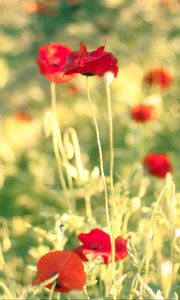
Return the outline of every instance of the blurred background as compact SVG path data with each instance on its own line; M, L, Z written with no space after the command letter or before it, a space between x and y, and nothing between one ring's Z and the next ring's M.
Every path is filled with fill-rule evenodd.
M0 232L3 250L22 282L26 281L19 272L24 261L29 263L37 255L33 254L33 248L40 242L27 225L39 226L49 231L54 225L54 215L67 212L67 205L59 184L51 136L46 137L43 125L44 115L50 108L50 85L47 79L40 75L35 60L39 46L52 42L64 43L72 49L77 50L81 41L92 51L102 45L106 46L106 51L111 52L118 58L119 74L112 84L112 99L114 130L115 158L115 180L120 191L128 191L130 196L135 197L139 188L138 176L135 176L137 170L144 176L147 192L144 196L144 205L150 205L153 196L162 189L164 182L148 176L143 168L143 158L149 152L157 152L168 153L173 166L173 179L179 190L179 162L178 158L180 142L179 130L180 110L179 106L180 94L180 2L175 0L90 0L0 0L0 7L0 85L1 91L0 120L0 201L1 227ZM98 176L99 162L95 132L87 99L84 76L78 75L69 83L57 85L58 120L63 133L69 127L74 127L78 135L84 168L92 175L89 185L92 192L92 197L96 202L102 189ZM107 133L108 125L105 85L103 78L91 77L90 82L91 95L94 102L100 130L105 162L106 173L108 173L109 142ZM170 88L162 91L156 87L148 87L143 80L145 72L156 66L162 66L172 74L174 79ZM131 120L130 110L133 105L141 102L155 104L158 108L159 120L143 124L139 124ZM83 216L85 208L83 194L88 182L82 182L75 178L74 185L78 200L76 204L79 217L72 214L72 224L84 222ZM101 198L97 214L101 211ZM26 257L29 252L32 258Z

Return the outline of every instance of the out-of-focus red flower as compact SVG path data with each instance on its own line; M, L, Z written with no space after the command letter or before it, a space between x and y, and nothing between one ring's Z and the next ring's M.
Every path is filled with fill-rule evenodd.
M55 15L57 12L58 4L59 6L58 0L40 0L42 1L36 0L26 0L26 2L24 4L25 9L28 13L33 14L43 13L49 15Z
M68 86L68 90L73 94L77 95L81 94L81 91L76 84L72 83Z
M67 0L67 2L71 5L76 5L80 4L80 0Z
M144 78L146 83L150 85L156 85L163 89L164 89L168 88L171 84L173 79L172 75L166 70L162 68L158 67L153 69L146 73L145 78Z
M19 112L16 112L14 116L16 121L23 122L27 122L31 121L31 117L25 112L21 111L17 111Z
M37 264L37 279L33 281L34 286L41 283L44 281L49 279L55 275L59 273L59 277L56 280L55 291L66 293L72 290L82 290L86 282L86 275L84 271L84 267L82 262L78 255L72 251L68 250L62 251L56 251L50 252L46 254L40 258ZM46 285L46 288L51 288L53 283Z
M96 75L101 77L102 76L107 72L112 72L116 78L118 71L117 60L115 56L111 53L109 51L109 53L104 51L104 46L99 47L97 50L89 52L86 47L82 44L80 44L80 50L78 51L73 51L67 56L67 60L66 63L62 69L61 69L66 75L75 73L79 73L86 76L91 76Z
M153 120L157 119L157 111L155 106L146 104L137 104L131 108L131 115L132 119L136 121L137 122L144 122Z
M83 245L74 249L74 252L78 254L80 258L84 261L94 260L97 256L101 256L101 264L107 264L111 262L111 247L110 236L106 233L101 230L101 229L96 228L87 233L88 234L84 233L79 234L78 238L83 244ZM127 240L126 240L121 237L117 237L115 241L115 260L116 262L124 258L128 255L127 246Z
M172 172L173 171L172 166L170 162L169 158L167 154L153 153L149 153L151 154L146 155L144 159L144 162L145 166L150 174L160 178L164 178L168 172Z
M162 7L166 9L172 10L176 11L179 7L180 9L180 4L175 0L161 0L160 4L161 6Z
M35 59L38 65L40 73L44 76L48 78L51 82L58 83L64 83L72 79L75 75L76 74L66 75L61 70L61 69L64 65L66 61L67 56L71 51L68 47L63 44L59 44L53 43L51 44L41 46L38 50L38 55Z
M32 0L24 4L25 8L26 11L31 14L34 14L43 12L44 9L43 8L42 4L40 4L36 1L32 1Z

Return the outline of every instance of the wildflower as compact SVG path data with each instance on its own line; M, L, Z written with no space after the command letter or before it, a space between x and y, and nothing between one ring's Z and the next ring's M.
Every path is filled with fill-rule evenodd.
M25 3L24 7L25 5L25 10L29 13L33 14L40 13L43 11L43 6L35 1L31 1L27 3Z
M117 60L116 58L112 53L104 51L105 46L100 46L97 50L93 51L87 51L87 47L82 44L80 44L80 50L78 51L73 51L67 56L67 60L65 65L63 66L61 70L67 75L69 75L75 73L79 73L86 76L91 76L96 75L101 77L107 72L112 72L116 78L118 71Z
M21 111L19 111L15 113L15 120L19 122L27 122L31 121L31 117L25 112Z
M70 80L71 80L74 75L75 74L68 75L64 75L64 72L60 71L61 69L64 65L66 61L67 56L71 51L68 47L62 44L57 44L54 43L46 45L41 46L38 50L38 55L35 59L38 65L40 73L44 76L48 78L49 81L56 83L64 83Z
M78 86L72 83L68 86L68 89L72 94L79 95L81 92Z
M171 85L173 78L172 76L167 70L160 67L150 70L145 76L145 82L150 85L156 85L163 89L165 89L169 87Z
M34 286L35 285L39 284L57 274L60 276L56 279L55 291L66 293L72 290L82 290L86 282L86 275L84 271L84 267L82 262L78 255L72 251L68 250L62 251L53 251L46 254L40 258L37 264L37 279L33 281ZM46 285L46 288L51 288L53 283Z
M53 15L57 13L58 4L58 0L43 0L39 1L35 0L28 0L28 1L24 3L25 10L29 13L32 14L44 13L48 15Z
M144 159L144 163L149 173L160 178L164 178L168 172L172 172L172 166L170 162L169 158L167 154L153 153L146 155Z
M178 1L174 0L162 0L160 3L161 7L167 9L176 11L179 7L179 5Z
M74 249L74 252L78 254L83 261L86 261L93 260L98 256L102 257L101 258L101 264L107 264L111 262L111 247L110 236L106 233L101 230L101 229L96 228L87 233L88 234L84 233L79 234L78 239L84 244ZM115 241L115 260L116 262L124 258L128 255L127 246L127 240L126 240L121 237L117 237Z
M132 119L136 121L137 122L144 122L153 120L157 119L157 112L155 106L151 105L143 104L139 104L134 106L131 108L131 115Z
M73 6L73 5L77 5L80 4L80 0L67 0L68 3Z

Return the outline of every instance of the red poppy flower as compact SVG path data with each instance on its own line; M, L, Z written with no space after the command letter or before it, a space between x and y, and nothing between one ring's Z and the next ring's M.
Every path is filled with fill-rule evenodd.
M21 111L19 111L15 113L15 119L20 122L27 122L31 121L31 117L25 112Z
M62 251L56 251L50 252L41 257L37 264L37 279L33 281L34 285L42 283L44 281L49 279L56 274L60 274L56 281L55 291L67 293L71 290L82 290L86 282L86 275L84 271L84 267L82 262L80 258L72 251L68 250ZM52 286L52 282L45 287L50 289Z
M131 115L132 119L136 121L137 122L144 122L153 120L157 119L157 112L155 106L144 104L140 104L133 106L131 109Z
M22 4L27 12L33 14L43 13L49 15L56 15L57 13L58 4L58 0L43 0L39 1L35 0L29 0Z
M67 2L71 5L78 5L80 2L80 0L67 0Z
M150 70L145 76L145 82L150 85L157 85L164 89L168 88L171 84L173 79L172 75L166 70L162 68L157 68Z
M61 69L64 65L66 61L67 56L71 51L69 48L62 44L50 44L42 46L38 49L38 55L35 59L38 65L40 73L44 76L48 78L51 82L58 83L64 83L70 80L75 76L74 74L68 75L64 75L64 72L60 71Z
M97 50L89 52L86 47L82 44L80 44L80 50L78 51L73 51L67 56L67 60L65 65L64 66L61 70L67 75L75 73L79 73L86 76L91 76L96 75L101 77L102 76L107 72L112 72L116 78L118 71L117 60L115 56L111 53L109 51L109 53L104 51L104 46L99 47Z
M68 90L72 93L76 95L79 95L81 92L77 85L76 85L72 83L68 86Z
M168 172L172 172L172 166L170 162L169 158L167 154L152 153L147 155L146 156L144 159L144 163L149 173L160 178L164 178Z
M101 256L101 264L107 264L111 262L111 247L110 236L106 233L104 232L100 229L97 228L92 230L88 233L87 234L83 233L79 234L78 238L83 244L83 245L74 249L75 253L77 253L79 256L83 261L87 261L95 259L97 256ZM115 260L116 262L124 258L128 255L127 246L127 240L126 240L121 237L117 237L115 241Z
M163 8L172 10L176 11L179 7L179 5L177 1L173 0L162 0L160 3L161 7L163 7Z

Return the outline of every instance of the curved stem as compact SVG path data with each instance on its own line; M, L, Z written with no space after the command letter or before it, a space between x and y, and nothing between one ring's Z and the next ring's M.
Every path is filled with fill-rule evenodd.
M105 207L107 223L108 228L111 239L112 239L112 234L110 221L109 212L108 201L108 197L107 186L104 171L104 167L102 151L100 138L99 129L95 114L90 95L89 88L88 79L88 75L86 78L86 85L87 95L92 116L95 127L96 132L97 142L99 153L100 165L100 169L103 182L105 199Z
M1 281L0 282L0 286L3 290L5 293L7 297L7 299L11 300L12 299L14 298L10 292L7 286Z
M152 298L153 299L155 299L156 300L157 298L156 294L155 294L151 288L143 281L142 277L138 274L137 276L138 280L143 287L149 294Z
M56 129L57 141L57 145L58 143L59 150L62 156L63 161L67 162L67 159L62 140L62 136L60 128L58 124L57 110L56 99L56 92L55 83L51 82L50 86L51 94L51 101L52 111L54 116ZM72 188L73 188L72 178L71 178L67 169L66 170L68 183L71 189Z
M64 135L64 144L68 144L70 140L71 137L74 148L74 154L76 163L76 167L78 171L80 179L81 178L83 178L83 166L81 154L78 138L76 132L74 128L70 127L66 130L66 131Z
M173 200L173 202L176 202L174 201L175 197L175 186L173 182L171 181L169 181L169 183L168 181L162 190L159 196L153 211L152 216L150 222L151 229L150 227L151 230L152 228L153 222L155 214L159 204L161 201L162 197L164 193L170 184L172 188ZM172 203L174 204L176 203Z
M53 142L53 146L56 159L57 163L59 179L60 179L60 182L64 191L67 192L66 182L65 181L63 173L61 158L60 156L58 144L57 131L57 125L56 121L55 121L52 113L51 112L47 112L45 115L45 120L47 123L48 119L51 127Z
M153 234L153 223L156 212L157 209L160 203L165 192L170 185L172 188L172 197L173 201L172 201L173 206L175 206L175 186L173 182L171 181L169 181L169 183L168 181L162 190L157 200L155 207L154 207L152 215L150 221L150 228L149 233L151 237ZM145 277L147 278L149 272L150 258L146 259L146 260Z

